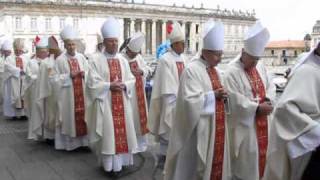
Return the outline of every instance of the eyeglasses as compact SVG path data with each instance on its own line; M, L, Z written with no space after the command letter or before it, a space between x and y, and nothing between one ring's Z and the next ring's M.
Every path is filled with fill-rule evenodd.
M219 58L223 56L223 53L221 52L213 52L213 56L219 57Z

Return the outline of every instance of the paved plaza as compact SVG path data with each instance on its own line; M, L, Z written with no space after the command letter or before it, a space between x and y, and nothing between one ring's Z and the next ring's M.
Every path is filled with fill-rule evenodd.
M80 149L70 152L55 150L53 144L42 142L38 142L27 140L27 127L28 121L24 120L6 120L1 117L0 120L0 180L107 180L111 179L128 180L161 180L161 170L155 167L154 148L150 147L148 152L139 155L135 155L135 167L128 170L128 174L124 174L123 176L116 178L112 177L108 177L106 173L98 166L96 157L88 148Z

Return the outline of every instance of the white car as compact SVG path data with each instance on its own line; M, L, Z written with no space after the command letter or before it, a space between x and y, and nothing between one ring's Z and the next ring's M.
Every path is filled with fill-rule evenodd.
M287 79L285 78L283 74L274 74L272 78L272 82L274 83L276 87L276 91L279 92L283 92L283 91L285 88L287 83Z

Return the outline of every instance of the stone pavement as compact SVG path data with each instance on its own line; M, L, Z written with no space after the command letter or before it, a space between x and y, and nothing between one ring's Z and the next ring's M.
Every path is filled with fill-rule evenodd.
M38 142L27 140L27 120L5 120L0 117L0 180L107 180L111 179L128 180L158 180L162 179L160 169L155 168L154 148L152 148L147 152L140 155L135 155L135 164L137 171L128 175L118 178L109 178L106 174L97 164L97 160L93 153L86 149L81 149L70 152L55 150L53 146L48 143L42 142Z

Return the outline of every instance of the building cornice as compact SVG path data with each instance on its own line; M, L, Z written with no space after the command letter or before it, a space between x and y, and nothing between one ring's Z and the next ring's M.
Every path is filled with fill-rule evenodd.
M53 10L44 13L49 14L57 15L57 13L70 15L75 14L81 14L85 16L102 16L108 14L121 17L123 14L128 15L132 14L136 18L142 18L147 16L148 18L152 19L156 18L160 15L171 20L183 20L187 17L191 19L189 21L203 19L204 21L210 18L221 19L239 20L250 21L255 21L256 19L253 13L246 12L215 9L196 8L171 6L165 5L161 5L138 3L117 2L109 1L95 1L91 0L69 3L71 2L62 2L50 0L53 2L44 1L40 1L26 0L20 3L3 0L0 3L0 7L10 9L16 12L26 13L28 12L23 12L23 9L29 8L32 13L40 12L43 13L43 9L51 9Z

